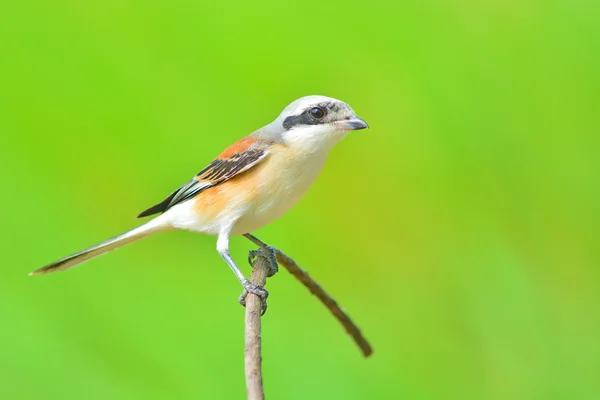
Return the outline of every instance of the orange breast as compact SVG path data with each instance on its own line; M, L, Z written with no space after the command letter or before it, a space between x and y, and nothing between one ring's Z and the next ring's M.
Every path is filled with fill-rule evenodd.
M235 222L231 234L236 235L252 231L268 224L285 214L306 192L314 181L324 164L326 153L314 155L310 157L298 157L288 148L282 145L272 145L266 158L251 169L242 173L219 185L206 190L196 196L194 207L204 223L222 227L229 222Z

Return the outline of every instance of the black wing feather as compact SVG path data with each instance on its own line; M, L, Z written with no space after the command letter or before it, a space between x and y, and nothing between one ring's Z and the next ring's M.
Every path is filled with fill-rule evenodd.
M192 180L187 183L172 193L164 200L160 203L149 208L138 215L137 218L141 218L159 213L164 212L176 204L180 203L193 197L210 186L196 180Z

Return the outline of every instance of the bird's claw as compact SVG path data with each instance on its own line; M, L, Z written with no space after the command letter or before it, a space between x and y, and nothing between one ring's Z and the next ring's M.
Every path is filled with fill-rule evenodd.
M253 268L254 266L255 259L260 256L268 258L269 269L267 273L267 277L273 276L278 270L278 265L274 248L265 244L258 249L249 251L248 262ZM246 307L246 299L249 293L257 295L261 300L261 316L264 315L267 309L267 303L266 301L269 294L267 290L262 286L254 284L247 280L242 283L244 287L244 290L237 301L243 306Z
M248 261L251 266L254 267L253 263L256 257L258 257L261 251L266 251L267 253L266 257L268 257L269 261L269 270L266 277L271 277L275 275L278 271L278 264L276 256L275 249L268 245L266 245L258 249L249 251L248 256Z
M237 301L243 306L246 307L246 299L249 293L257 295L261 300L261 316L264 315L267 309L267 299L269 294L267 290L262 286L254 284L247 280L243 282L244 290Z

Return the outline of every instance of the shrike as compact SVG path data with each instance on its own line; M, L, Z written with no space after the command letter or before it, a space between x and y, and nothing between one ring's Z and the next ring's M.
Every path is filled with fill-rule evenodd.
M33 275L65 270L119 247L155 233L175 229L183 229L217 236L217 251L233 271L247 292L254 293L264 299L267 293L264 289L249 282L229 254L229 239L231 235L243 235L258 229L276 220L293 207L309 188L323 168L329 151L350 131L368 128L367 123L356 115L347 104L339 100L322 96L307 96L293 102L271 123L231 145L191 180L171 194L164 200L139 214L138 218L161 214L148 222L129 231L47 265L31 273Z

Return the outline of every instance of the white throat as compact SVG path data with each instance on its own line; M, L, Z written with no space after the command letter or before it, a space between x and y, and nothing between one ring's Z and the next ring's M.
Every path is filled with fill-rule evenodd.
M307 156L311 154L324 153L328 153L342 138L346 136L347 132L338 130L331 126L325 125L307 125L290 129L283 134L283 142L290 147L295 153L299 155L303 154Z

